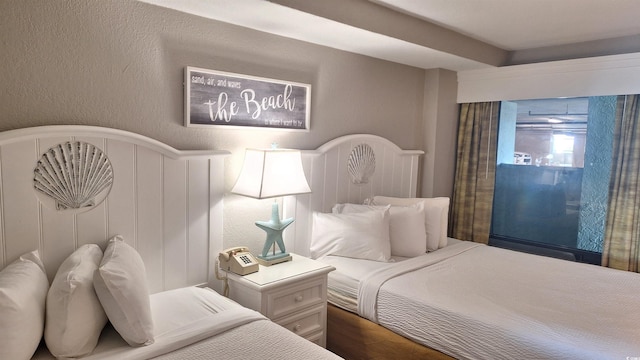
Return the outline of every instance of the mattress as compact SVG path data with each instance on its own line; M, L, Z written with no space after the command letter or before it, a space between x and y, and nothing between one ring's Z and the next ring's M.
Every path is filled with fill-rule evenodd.
M81 358L90 360L105 359L147 359L151 358L170 359L263 359L265 353L274 352L273 358L288 359L299 359L301 355L308 359L339 359L339 357L275 324L259 313L244 307L206 288L189 287L159 293L151 295L151 307L154 323L155 343L142 347L130 347L110 325L106 326L101 335L98 345L92 354ZM54 359L43 346L32 359Z
M343 287L350 284L351 295L353 290L353 278L358 277L360 313L395 332L422 344L457 358L496 359L547 359L570 358L593 359L622 359L640 354L640 297L640 275L638 274L511 251L478 244L462 242L419 257L396 263L375 265L378 269L348 270L352 279L340 283ZM400 275L381 280L374 279L378 273L392 273L394 267L404 268L423 260L426 265L410 271L401 270ZM366 294L363 284L376 282L383 285L371 291L377 295ZM373 311L363 311L362 306L365 297L374 298ZM344 267L334 262L338 273L343 272ZM337 283L330 280L330 287Z

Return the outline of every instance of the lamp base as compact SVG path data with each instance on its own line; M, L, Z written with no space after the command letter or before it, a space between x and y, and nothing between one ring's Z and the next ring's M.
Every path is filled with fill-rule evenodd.
M274 255L268 255L264 256L260 255L257 256L258 263L264 266L269 266L285 262L292 260L292 256L288 253L278 253Z

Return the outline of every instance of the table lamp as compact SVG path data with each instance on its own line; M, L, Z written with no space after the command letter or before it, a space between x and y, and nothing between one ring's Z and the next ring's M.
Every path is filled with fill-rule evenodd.
M270 149L246 149L243 165L238 178L231 192L237 194L258 199L262 199L307 193L311 192L303 171L300 150L274 148ZM291 260L291 255L286 251L282 236L283 230L293 222L294 218L280 219L278 203L274 200L271 213L271 219L267 221L256 221L255 224L266 232L267 238L261 254L257 256L259 263L268 266ZM276 252L276 244L279 250Z

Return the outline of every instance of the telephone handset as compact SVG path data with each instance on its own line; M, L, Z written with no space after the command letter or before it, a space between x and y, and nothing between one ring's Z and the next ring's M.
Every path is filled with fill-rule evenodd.
M259 271L259 266L255 257L250 253L248 248L244 247L233 247L220 252L219 257L220 268L223 270L232 272L241 275L245 275Z

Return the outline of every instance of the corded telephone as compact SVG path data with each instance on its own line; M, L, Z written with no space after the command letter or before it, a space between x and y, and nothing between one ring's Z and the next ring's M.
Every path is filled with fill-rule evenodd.
M259 266L255 257L250 253L248 248L244 247L233 247L220 252L219 257L220 268L223 270L232 272L241 275L245 275L259 271Z

